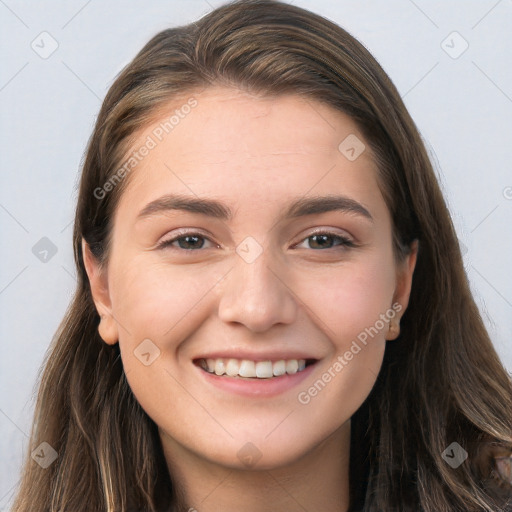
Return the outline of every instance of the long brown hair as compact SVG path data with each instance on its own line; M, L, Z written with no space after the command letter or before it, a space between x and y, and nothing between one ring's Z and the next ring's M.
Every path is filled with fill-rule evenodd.
M82 172L74 228L74 253L78 276L77 291L48 351L41 374L29 449L12 512L163 511L179 498L164 459L156 425L141 408L128 386L118 346L104 343L97 332L99 317L92 299L81 248L82 236L102 265L108 261L113 214L129 176L99 198L96 191L115 176L139 131L171 100L215 84L237 87L256 95L298 94L328 105L351 116L359 126L377 158L380 186L393 220L394 246L397 258L405 257L413 241L418 239L419 249L409 306L402 320L401 335L387 346L383 366L371 394L352 419L354 441L351 452L351 510L416 512L493 511L512 503L512 487L499 472L494 457L512 452L512 381L498 358L471 294L456 233L422 140L394 85L366 48L335 23L301 8L272 0L242 0L221 6L193 24L165 30L153 37L118 77L106 95L88 146ZM55 461L44 469L29 454L45 441L58 453ZM468 453L468 459L455 470L445 460L442 453L455 441ZM356 503L355 480L365 478L361 503Z

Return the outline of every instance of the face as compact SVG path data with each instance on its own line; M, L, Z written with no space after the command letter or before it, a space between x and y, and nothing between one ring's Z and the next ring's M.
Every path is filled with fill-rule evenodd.
M293 95L261 99L233 89L210 88L194 96L194 107L183 108L192 95L173 101L158 120L141 131L131 151L139 151L136 167L131 172L114 217L112 244L106 271L102 272L83 244L86 265L97 310L105 316L98 330L106 343L119 343L126 376L135 397L158 426L164 445L179 447L209 462L242 468L253 460L262 468L278 467L299 459L346 424L371 391L382 363L386 340L398 335L396 326L407 305L416 253L398 264L393 254L391 219L377 182L377 170L369 147L352 119L322 104ZM171 128L168 121L175 110L180 111Z

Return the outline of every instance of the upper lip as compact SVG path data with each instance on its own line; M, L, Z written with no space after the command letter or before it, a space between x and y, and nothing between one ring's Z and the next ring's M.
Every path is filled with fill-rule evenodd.
M194 358L194 360L209 359L235 359L239 360L262 361L297 360L303 359L309 361L315 361L319 359L305 352L288 350L277 350L270 352L255 352L242 349L233 349L229 351L222 351L212 352L200 355Z

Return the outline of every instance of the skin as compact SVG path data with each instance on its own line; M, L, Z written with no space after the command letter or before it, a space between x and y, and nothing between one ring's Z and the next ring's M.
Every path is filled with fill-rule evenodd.
M293 95L262 99L232 88L218 86L194 95L199 104L132 170L114 217L112 245L107 267L101 270L83 241L86 267L96 307L103 317L98 330L106 344L119 343L127 379L137 400L158 426L164 452L172 478L182 486L189 506L201 511L260 511L347 510L350 418L370 393L382 363L386 340L397 338L399 319L407 307L417 250L399 264L393 255L391 219L377 182L377 171L369 145L355 161L348 160L337 147L350 133L365 141L352 119L325 105ZM310 376L294 388L273 397L242 397L209 385L192 361L210 350L244 350L263 352L277 349L301 349L318 360ZM137 215L148 203L167 193L218 199L234 212L230 221L184 211L164 211L137 221ZM335 193L349 197L367 208L373 220L352 212L334 211L290 219L280 219L286 207L293 199ZM296 400L298 393L311 387L350 348L352 341L398 302L402 310L305 405ZM205 235L190 249L180 249L179 241L166 248L155 248L158 242L174 238L181 227ZM236 253L237 246L249 235L260 244L262 253L250 264ZM189 96L174 101L156 122L142 129L133 147L138 149L161 121L186 102ZM316 227L349 238L357 247L337 245L337 239L327 238L327 249L310 239ZM133 351L147 338L161 351L151 365L143 365ZM260 457L250 468L238 453L244 447Z

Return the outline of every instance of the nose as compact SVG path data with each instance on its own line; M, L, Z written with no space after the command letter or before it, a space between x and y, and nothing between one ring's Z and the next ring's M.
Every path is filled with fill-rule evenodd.
M283 271L282 266L271 260L269 251L265 250L255 261L249 263L237 256L234 268L228 273L223 287L219 305L219 318L228 323L236 322L244 325L253 332L263 332L276 324L290 324L295 320L298 306L296 299Z

